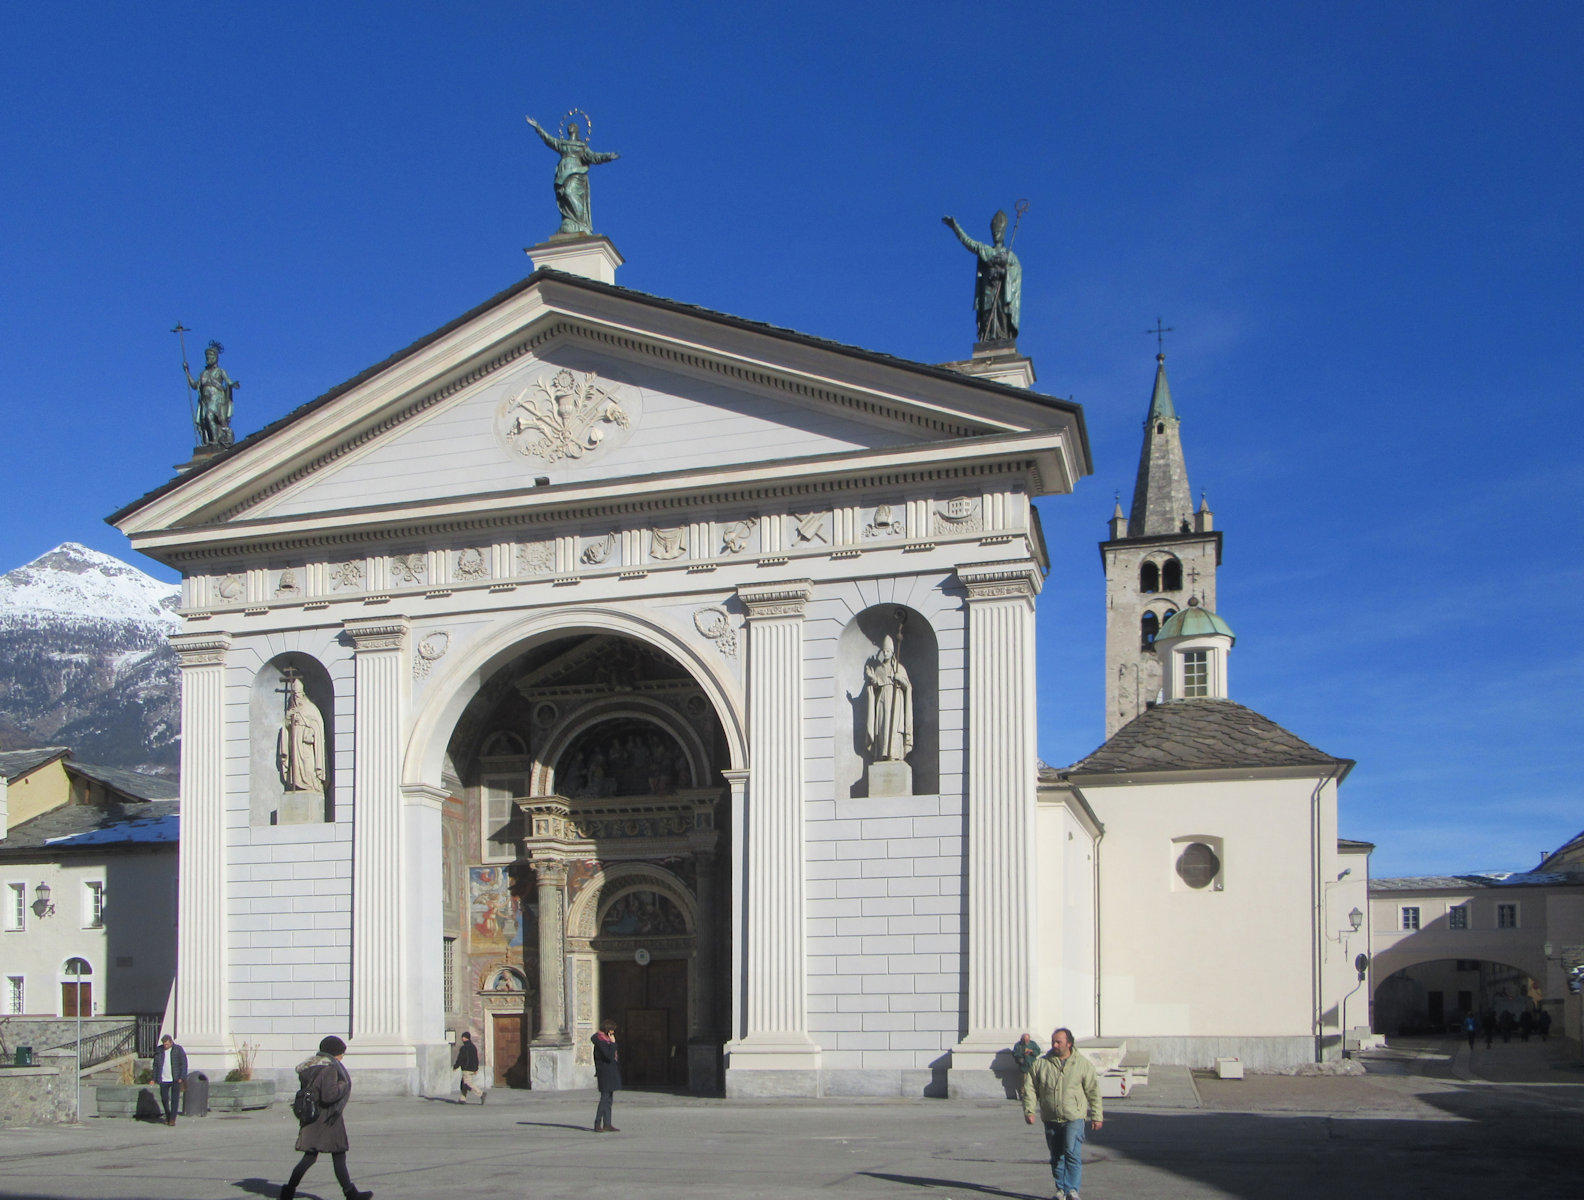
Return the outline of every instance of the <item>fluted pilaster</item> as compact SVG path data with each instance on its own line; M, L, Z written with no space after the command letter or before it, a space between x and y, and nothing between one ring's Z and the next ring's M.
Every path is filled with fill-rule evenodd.
M1034 606L1041 576L1031 566L985 565L957 569L968 599L966 815L968 1032L958 1051L994 1050L1007 1045L1030 1026L1035 1010L1036 984L1035 893L1035 828L1037 773Z
M400 777L400 726L405 677L402 669L408 626L404 619L348 620L344 628L355 649L353 801L352 1034L366 1046L403 1040L402 1001L407 972L401 868L404 861Z
M733 1070L742 1066L742 1058L762 1049L771 1057L753 1065L774 1069L816 1068L818 1051L807 1031L803 817L803 614L813 588L809 581L740 587L738 594L748 611L747 681L750 773L745 804L745 982L742 1041L733 1047Z
M226 825L224 779L224 671L230 639L222 634L185 634L171 638L180 665L182 732L180 759L181 834L178 859L178 965L175 994L174 1031L194 1057L226 1055L231 1051L228 1014L228 953L226 885Z

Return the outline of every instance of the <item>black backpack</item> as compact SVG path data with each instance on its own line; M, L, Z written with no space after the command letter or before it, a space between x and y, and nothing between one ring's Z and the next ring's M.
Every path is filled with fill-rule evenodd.
M320 1114L320 1106L314 1088L320 1072L316 1071L305 1080L294 1096L291 1107L300 1124L305 1126L316 1121Z

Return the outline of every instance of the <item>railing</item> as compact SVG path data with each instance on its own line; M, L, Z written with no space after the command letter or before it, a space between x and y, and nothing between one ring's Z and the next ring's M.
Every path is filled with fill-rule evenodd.
M136 1052L138 1058L153 1058L159 1043L159 1033L162 1021L162 1014L138 1014L136 1018L137 1023Z
M138 1023L132 1023L122 1027L87 1036L81 1040L81 1068L87 1069L116 1058L135 1053L138 1047ZM74 1049L78 1044L75 1037L53 1049Z

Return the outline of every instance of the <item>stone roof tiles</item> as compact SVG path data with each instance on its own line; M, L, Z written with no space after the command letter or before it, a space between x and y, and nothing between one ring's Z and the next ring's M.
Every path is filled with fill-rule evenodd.
M1058 777L1172 771L1286 767L1352 767L1352 761L1326 754L1265 717L1233 701L1221 699L1172 700L1154 705L1116 732L1107 742L1082 760L1054 774Z
M57 851L76 845L109 846L176 842L179 802L163 801L118 803L104 806L79 804L63 805L12 827L0 845L0 857L24 854L35 858L40 851Z
M0 776L10 781L28 773L56 759L70 754L67 747L42 747L0 752Z

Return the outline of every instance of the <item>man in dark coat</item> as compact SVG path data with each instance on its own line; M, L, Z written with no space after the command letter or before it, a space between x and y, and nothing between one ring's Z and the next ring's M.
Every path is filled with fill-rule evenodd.
M294 1200L298 1184L323 1151L331 1152L334 1173L347 1200L372 1200L373 1192L358 1190L348 1174L346 1158L349 1143L343 1116L351 1089L350 1077L341 1060L346 1050L346 1042L333 1035L322 1039L317 1054L297 1067L300 1086L310 1088L319 1106L318 1116L314 1121L301 1126L295 1146L303 1155L279 1195L280 1200Z
M483 1089L475 1086L480 1064L478 1052L469 1032L462 1032L454 1065L461 1072L460 1095L458 1103L465 1104L467 1095L471 1090L478 1093L481 1105L485 1102L487 1092Z
M175 1042L170 1034L162 1036L160 1045L153 1058L153 1078L158 1083L166 1126L175 1126L179 1094L184 1090L187 1071L187 1058L183 1047Z
M596 1134L621 1132L610 1123L614 1092L621 1088L622 1082L616 1043L616 1023L608 1017L601 1021L600 1030L594 1034L592 1039L596 1081L600 1095L593 1130Z

